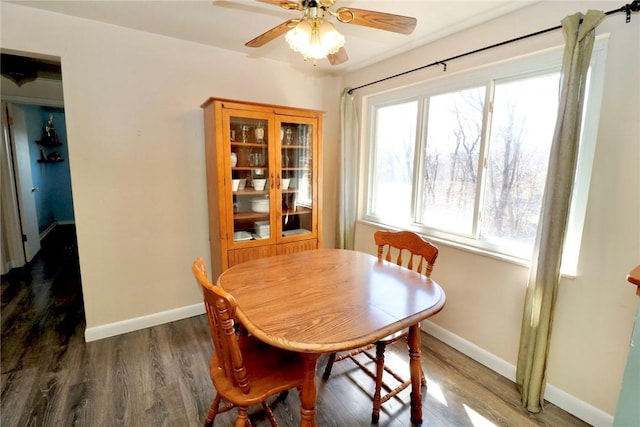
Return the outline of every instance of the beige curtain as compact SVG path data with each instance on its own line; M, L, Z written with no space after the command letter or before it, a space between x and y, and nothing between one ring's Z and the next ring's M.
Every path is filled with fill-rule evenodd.
M340 139L339 180L338 184L339 204L337 226L336 247L346 249L353 249L354 245L357 202L357 171L358 149L358 121L354 95L349 93L350 88L345 88L342 94L340 104Z
M560 96L557 120L551 150L544 198L541 210L540 219L525 301L516 376L516 382L521 393L524 407L531 412L539 412L543 406L546 369L555 300L560 276L560 265L576 164L586 80L595 36L595 29L605 16L602 11L590 11L585 15L578 13L561 20L566 40L561 75Z

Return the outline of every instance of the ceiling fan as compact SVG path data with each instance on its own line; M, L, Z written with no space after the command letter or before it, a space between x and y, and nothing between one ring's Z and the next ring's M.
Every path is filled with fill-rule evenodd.
M417 22L416 18L368 10L345 7L340 7L335 11L331 10L338 0L255 0L260 2L279 6L284 9L302 12L302 16L290 19L256 37L244 44L249 47L257 48L286 33L286 39L292 49L301 53L305 59L311 58L314 62L318 59L327 58L331 65L337 65L345 62L349 59L344 46L345 39L325 17L333 17L340 23L359 25L404 34L412 34Z

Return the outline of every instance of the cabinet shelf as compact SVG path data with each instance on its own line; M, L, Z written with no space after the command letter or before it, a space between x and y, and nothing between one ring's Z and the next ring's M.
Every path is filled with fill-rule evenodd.
M263 143L247 142L232 141L231 144L232 147L238 147L259 148L265 148L269 145L267 143Z
M265 213L248 211L249 212L236 212L234 215L234 221L242 221L253 220L268 219L269 217L269 213Z
M267 190L242 189L244 190L240 190L234 191L232 193L233 195L242 196L249 196L266 195L268 194L268 190Z
M261 166L241 166L231 167L232 171L239 171L252 172L258 170L265 170L269 168L269 165L265 165Z
M312 210L307 208L299 208L299 207L295 210L283 210L282 214L284 215L282 216L295 215L307 215L312 213Z

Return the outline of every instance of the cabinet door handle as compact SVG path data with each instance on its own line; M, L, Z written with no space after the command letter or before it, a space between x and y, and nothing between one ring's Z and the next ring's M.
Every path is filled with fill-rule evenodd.
M281 174L277 173L276 178L276 185L279 190L281 188L280 183L280 175Z
M270 186L272 190L274 187L274 175L275 174L271 173L271 177L270 182L271 180Z

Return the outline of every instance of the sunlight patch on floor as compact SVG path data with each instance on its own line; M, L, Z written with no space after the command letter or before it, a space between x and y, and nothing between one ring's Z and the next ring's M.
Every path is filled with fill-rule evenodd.
M448 406L446 399L439 384L431 380L427 379L427 394L435 399L445 406Z
M468 416L474 427L496 427L496 425L466 405L462 404Z

